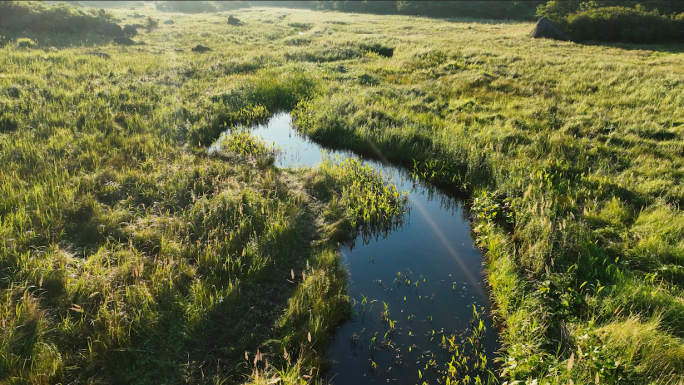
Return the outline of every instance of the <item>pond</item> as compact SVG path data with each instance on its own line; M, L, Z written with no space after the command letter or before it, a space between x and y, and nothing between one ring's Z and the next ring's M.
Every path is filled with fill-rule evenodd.
M343 246L341 253L349 273L349 294L354 305L354 316L340 328L327 354L334 364L327 374L327 380L333 384L391 383L396 384L436 384L450 361L460 376L480 376L484 384L494 370L495 352L500 348L495 330L489 317L491 306L484 281L483 258L473 241L467 213L455 195L415 180L407 169L375 160L364 159L352 152L327 149L311 141L296 130L288 113L275 114L266 124L253 127L251 133L275 144L283 151L276 161L278 167L316 166L327 156L360 158L392 181L400 191L408 192L411 210L401 227L394 232L371 239L357 239L352 246Z

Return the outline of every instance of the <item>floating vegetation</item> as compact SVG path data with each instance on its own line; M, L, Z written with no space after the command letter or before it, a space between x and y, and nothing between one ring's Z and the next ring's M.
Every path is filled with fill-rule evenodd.
M353 313L360 317L361 325L367 325L360 330L353 332L349 338L349 344L353 357L363 360L362 352L367 349L368 371L377 376L391 373L393 368L416 368L420 382L427 385L433 379L439 384L462 385L474 384L489 385L499 384L499 379L492 366L490 355L482 342L486 338L487 328L481 315L485 308L471 303L472 314L467 327L457 333L445 334L443 329L437 331L431 330L425 335L416 335L410 327L398 328L398 320L392 318L388 304L383 301L380 324L384 331L374 331L367 329L377 327L365 322L367 314L372 321L372 306L368 309L366 305L374 303L361 293L362 301L356 303L362 307ZM383 352L392 358L392 367L381 367L380 361L387 362L386 358L379 357L377 352ZM406 343L401 337L403 329L407 329L406 336L422 342ZM418 319L412 314L407 316L405 323L411 324ZM432 348L417 345L420 344L432 344ZM431 322L433 317L427 317Z
M441 346L451 355L451 359L443 370L438 370L446 379L446 384L454 385L467 384L499 384L497 376L487 367L488 361L487 356L484 351L481 341L485 334L486 328L475 305L472 305L473 309L473 315L470 323L470 327L458 335L453 334L448 337L442 335Z

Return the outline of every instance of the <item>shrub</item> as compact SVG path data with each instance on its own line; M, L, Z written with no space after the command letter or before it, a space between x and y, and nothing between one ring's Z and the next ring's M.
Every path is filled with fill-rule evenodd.
M367 74L361 74L357 79L358 83L362 85L376 85L380 84L380 81L376 78L371 75Z
M149 31L158 28L159 22L159 20L153 18L148 16L146 19L145 28Z
M575 0L567 1L559 1L553 0L538 6L536 16L541 17L545 16L557 23L562 23L566 21L567 17L571 14L592 9L611 7L616 6L634 8L638 6L648 11L658 10L660 14L667 15L676 14L684 12L684 2L674 1L661 1L653 0L645 2L635 1L579 1Z
M309 45L313 40L309 37L295 36L283 40L286 45L295 46Z
M12 98L19 98L21 94L21 86L17 85L11 85L7 90L7 94ZM30 42L30 39L26 39L29 40Z
M547 17L555 23L561 28L565 29L567 26L567 19L568 15L579 10L581 1L548 1L546 4L538 5L536 17Z
M27 30L37 33L55 32L60 33L79 33L91 31L104 22L114 18L104 10L95 10L87 11L75 8L65 3L50 5L39 2L1 1L0 6L0 26L5 29L22 31Z
M16 42L17 47L22 48L34 48L37 44L32 40L28 38L18 38Z
M304 23L299 22L295 23L290 23L287 25L297 30L304 31L311 29L313 26L313 24L311 23Z
M684 23L681 18L671 18L658 14L658 10L648 11L641 7L631 8L617 6L584 10L568 15L566 30L574 38L579 41L593 40L613 42L620 41L644 43L648 42L681 41L684 36L682 29Z
M320 47L304 50L299 50L285 53L285 58L292 61L315 62L330 62L353 59L361 57L363 53L359 48L349 44L339 44L339 45Z
M532 1L260 1L259 6L315 9L322 10L334 10L342 12L347 12L377 14L399 14L442 18L447 17L463 17L489 19L533 20L537 6L544 3L543 1L536 0ZM334 24L340 22L328 22Z
M398 1L396 7L399 14L416 15L432 17L466 17L488 19L503 19L530 20L534 18L535 9L540 2L536 1L436 1Z
M394 53L394 48L385 46L378 43L363 43L359 44L354 42L341 43L318 46L304 50L299 50L285 53L286 60L314 62L329 62L353 59L362 57L368 52L372 52L384 57L392 57Z
M243 8L249 8L250 6L250 2L248 1L217 1L213 3L215 3L217 7L220 11L228 11Z
M14 131L18 129L18 123L12 118L8 116L4 116L1 112L0 114L0 133L5 133Z
M365 51L369 51L377 54L384 57L391 58L394 53L394 48L385 46L379 43L374 43L370 44L360 44L360 48Z
M620 41L637 43L679 41L683 39L684 14L676 15L675 12L682 12L684 8L665 1L652 1L643 6L636 2L602 1L550 1L546 4L538 6L537 16L544 16L550 19L578 41L594 40L612 42ZM664 10L672 16L659 13Z

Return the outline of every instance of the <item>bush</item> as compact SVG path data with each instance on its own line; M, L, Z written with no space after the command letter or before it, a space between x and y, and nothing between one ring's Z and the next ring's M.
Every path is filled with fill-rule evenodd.
M285 53L285 58L292 61L315 62L331 62L359 58L363 56L363 51L351 44L340 44L332 46L319 47L303 50L298 50Z
M540 17L544 16L557 23L561 23L565 22L568 16L573 13L594 9L619 6L622 7L634 8L638 6L648 11L658 10L660 14L667 15L676 14L684 12L684 2L676 1L657 1L652 0L644 2L640 1L562 1L552 0L538 6L536 16Z
M622 41L640 43L674 41L682 41L684 37L683 29L684 23L681 18L671 18L658 14L658 10L648 11L641 7L631 8L617 6L592 9L577 12L568 16L565 29L573 38L579 41L594 40L612 42Z
M357 82L362 85L376 85L380 84L380 81L376 78L371 75L367 74L362 74L357 78Z
M307 36L294 36L288 38L284 40L285 45L296 46L300 46L307 45L311 44L313 40L311 37Z
M310 29L313 27L313 23L302 23L296 22L298 23L289 23L288 26L300 31L305 31Z
M391 58L394 53L394 48L392 47L385 46L379 43L373 43L371 44L360 44L360 48L365 51L369 51L377 54L384 57Z
M159 20L153 18L148 16L146 19L145 28L149 31L158 28L159 24Z
M401 14L414 15L433 17L465 17L487 19L499 19L532 20L534 17L535 8L542 2L536 1L425 1L397 1L397 12Z
M682 31L684 14L676 15L676 12L684 12L684 3L663 1L650 1L642 5L635 1L549 1L537 8L537 17L548 17L576 40L581 41L594 40L612 42L620 41L638 43L682 41L684 35Z
M11 132L17 130L18 126L17 122L13 119L10 117L2 115L0 115L0 133L4 133Z
M87 12L64 3L49 5L35 1L22 2L18 1L0 1L0 26L5 29L23 31L27 30L38 34L51 32L64 33L79 33L91 31L104 22L114 18L104 10L92 10Z
M248 1L216 1L215 3L219 11L227 11L234 10L242 8L249 8L250 6L250 2Z
M568 15L579 10L580 2L578 1L549 1L547 4L539 5L537 9L537 17L546 17L556 23L560 28L565 29L567 28L567 19Z
M17 85L11 85L7 90L7 94L12 98L19 98L21 94L21 86Z
M28 49L36 47L36 43L32 40L28 38L18 38L16 42L17 47L22 48L28 48Z

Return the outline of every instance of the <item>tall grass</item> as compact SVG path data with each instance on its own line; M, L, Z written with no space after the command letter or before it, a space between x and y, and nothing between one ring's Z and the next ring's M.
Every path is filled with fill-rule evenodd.
M511 380L585 383L589 381L620 381L664 383L682 381L679 369L660 378L648 376L634 360L627 366L618 358L617 342L596 331L632 316L644 321L658 314L660 319L647 338L681 341L681 273L679 217L684 195L678 180L681 170L681 128L668 117L682 114L676 98L662 99L681 86L668 68L681 59L676 55L668 56L667 63L645 45L626 49L527 40L523 33L529 28L513 25L491 27L476 25L448 27L434 21L429 39L414 41L397 26L391 38L400 53L389 60L380 58L364 61L353 67L357 74L371 74L376 82L360 82L330 66L329 87L318 96L300 103L294 114L298 127L311 138L333 146L341 146L413 166L416 175L430 181L453 185L472 195L478 240L488 253L489 279L504 329L503 371ZM593 358L595 366L567 365L578 353L580 330L593 330L597 337L589 342L603 353ZM657 350L647 343L636 360L646 363L660 356Z
M37 383L74 382L152 383L272 381L274 375L290 382L314 381L325 365L322 348L347 309L343 276L333 248L367 223L396 218L404 209L402 197L357 164L329 164L317 171L288 171L274 168L255 143L239 137L228 152L209 155L205 149L226 130L262 121L279 109L292 109L298 127L315 140L403 163L427 181L459 187L473 198L474 235L485 253L489 283L504 344L500 365L508 383L660 383L681 383L682 293L682 156L681 57L676 46L589 46L527 39L532 24L374 16L372 21L350 14L255 8L233 12L250 28L231 28L222 14L184 15L158 13L148 4L137 11L176 22L140 34L141 44L127 48L84 36L18 34L36 43L30 50L12 42L0 48L0 282L0 381ZM393 49L391 58L361 46L374 44ZM112 59L83 54L95 45ZM214 50L200 54L188 49L200 42ZM127 10L114 10L112 15L125 18Z
M155 55L146 49L174 52L178 44L192 43L196 33L182 19L172 27L181 29L175 41L166 39L170 26L143 32L139 38L149 43L142 52L112 45L99 46L113 59L84 55L76 37L57 37L66 49L49 48L55 36L37 36L30 50L20 44L5 45L0 62L0 100L1 108L0 158L4 167L0 174L0 232L3 241L0 256L0 382L19 383L98 382L120 383L243 382L254 371L254 352L259 351L276 368L299 380L325 362L322 349L347 311L345 277L335 250L337 239L328 238L328 228L357 219L350 213L375 210L371 200L345 201L334 177L314 190L345 203L345 210L327 210L305 186L322 171L291 172L274 168L265 145L244 134L231 137L223 152L209 155L204 147L215 140L223 130L264 120L277 109L288 109L314 95L321 82L316 71L298 65L227 72L216 64L223 56L196 57L194 53ZM393 196L384 201L401 213L399 199ZM355 229L339 227L340 238ZM281 357L283 349L293 353L289 361ZM315 347L306 338L309 332L315 337ZM289 272L303 272L297 280ZM203 31L215 28L207 21Z

